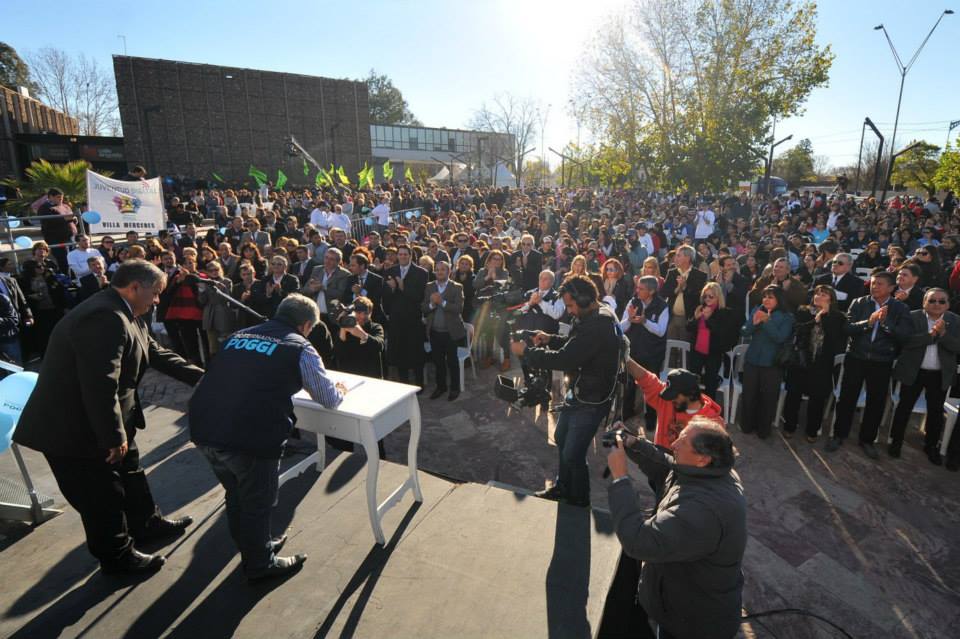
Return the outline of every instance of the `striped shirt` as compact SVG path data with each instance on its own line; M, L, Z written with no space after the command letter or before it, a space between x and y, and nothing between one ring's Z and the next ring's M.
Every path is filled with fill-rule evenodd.
M301 376L304 387L312 399L327 408L334 408L340 404L343 398L341 391L335 387L333 380L328 376L321 357L311 344L302 350L299 362Z

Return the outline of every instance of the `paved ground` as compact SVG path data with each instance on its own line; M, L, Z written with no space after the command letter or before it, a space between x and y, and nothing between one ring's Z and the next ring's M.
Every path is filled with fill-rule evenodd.
M856 637L955 637L960 614L960 476L929 464L919 448L919 434L912 428L901 460L870 461L854 446L831 455L801 439L785 440L776 436L764 442L733 431L741 455L737 465L748 495L750 536L745 563L744 607L747 613L784 608L801 608L828 618ZM549 444L554 416L515 411L492 397L493 371L481 371L480 381L468 378L467 389L458 401L421 399L424 423L420 452L421 468L441 476L482 483L492 480L536 490L556 471L556 449ZM150 426L139 438L152 485L163 510L203 515L220 496L219 487L189 443L182 413L189 389L151 373L142 387ZM53 566L40 575L28 605L22 596L23 584L0 584L0 624L7 629L23 626L52 604L66 610L84 591L77 589L95 568L82 546L79 526L62 526L64 536L73 535L66 554L52 559L28 527L7 526L0 531L0 572L9 573L6 557L35 555L38 566ZM744 637L840 637L819 621L793 615L766 617L744 627ZM602 451L592 451L593 504L605 508ZM405 462L406 430L405 426L385 440L389 460ZM30 454L27 459L41 488L59 495L42 459ZM14 474L10 455L0 456L0 476ZM636 482L643 499L650 499L641 481Z

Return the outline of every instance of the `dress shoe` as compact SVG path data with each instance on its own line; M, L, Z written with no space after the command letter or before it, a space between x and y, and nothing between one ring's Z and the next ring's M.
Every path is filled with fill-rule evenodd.
M186 516L176 519L161 517L155 518L150 520L144 530L132 535L138 544L160 540L178 535L188 526L194 522L191 516Z
M448 401L452 401L456 400L459 396L460 392L459 390L451 390L448 395Z
M929 446L924 449L930 463L939 466L943 464L943 460L938 448L935 446Z
M955 472L960 471L960 457L949 457L946 462L945 466L948 471Z
M286 542L288 537L286 533L280 536L271 540L270 543L272 552L277 553L281 551Z
M537 497L549 500L560 501L563 497L563 493L559 486L556 484L547 489L535 492L534 495Z
M834 452L840 449L843 444L843 439L835 437L831 437L827 442L824 449L828 452Z
M267 567L264 571L247 577L249 583L253 583L272 578L285 576L297 572L302 566L307 558L307 554L299 554L289 557L275 557L272 564Z
M132 548L124 559L107 562L101 562L101 572L108 575L123 574L139 574L153 572L160 569L165 564L165 559L162 555L156 554L145 554Z
M897 459L901 457L902 442L895 441L888 444L888 453L891 458Z
M816 436L807 436L806 439L807 442L813 444L817 442L819 438L815 435Z
M430 396L430 400L436 399L443 395L443 394L447 392L447 388L436 388Z
M875 447L873 443L867 442L861 442L860 445L867 457L871 459L875 460L879 459L879 454Z

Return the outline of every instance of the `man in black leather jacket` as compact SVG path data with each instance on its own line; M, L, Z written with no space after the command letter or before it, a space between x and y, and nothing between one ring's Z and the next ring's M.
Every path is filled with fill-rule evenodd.
M527 350L524 342L515 342L510 346L515 355L524 355L524 365L534 368L566 371L571 382L557 425L555 437L559 455L558 479L554 486L537 494L543 498L562 500L575 505L589 506L589 473L586 461L586 452L599 426L610 410L621 359L625 353L623 336L616 318L610 308L600 304L596 286L586 276L576 276L567 281L560 290L566 309L575 318L569 336L565 338L537 331L533 341L536 347Z
M859 435L859 442L868 458L877 459L878 455L873 443L876 438L886 403L893 363L899 353L901 344L912 332L908 306L891 296L897 284L893 275L886 271L873 274L870 281L870 295L856 299L850 304L845 330L851 339L844 362L844 369L834 423L833 437L827 442L826 451L831 452L838 450L851 431L853 416L862 386L866 383L866 400Z

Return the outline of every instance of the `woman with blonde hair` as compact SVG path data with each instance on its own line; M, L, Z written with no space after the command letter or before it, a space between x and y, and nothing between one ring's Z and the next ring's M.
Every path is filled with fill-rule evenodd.
M736 344L739 338L740 314L726 306L724 293L718 282L708 282L701 290L700 303L687 325L690 336L691 348L688 357L688 367L691 372L700 375L706 394L716 401L720 379L719 372L724 354Z

